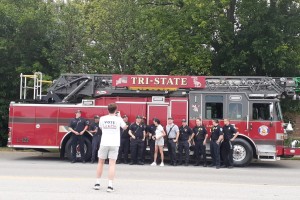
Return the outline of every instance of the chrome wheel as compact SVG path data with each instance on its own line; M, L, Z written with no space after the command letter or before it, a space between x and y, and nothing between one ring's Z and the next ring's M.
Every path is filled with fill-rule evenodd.
M237 144L236 143L233 147L233 160L238 162L244 160L246 158L247 152L244 146Z

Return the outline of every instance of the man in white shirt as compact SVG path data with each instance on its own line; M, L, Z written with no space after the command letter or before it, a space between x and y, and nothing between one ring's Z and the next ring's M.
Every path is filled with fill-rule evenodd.
M109 158L109 170L108 181L109 179L108 185L107 192L112 192L114 191L113 187L112 182L115 176L115 172L116 160L117 160L120 143L120 127L125 130L128 126L126 124L120 116L116 116L117 105L113 103L108 105L109 114L100 118L99 126L102 130L102 136L100 146L98 153L99 160L98 163L96 177L97 177L95 186L94 187L95 191L100 189L100 179L103 171L103 167L105 159Z

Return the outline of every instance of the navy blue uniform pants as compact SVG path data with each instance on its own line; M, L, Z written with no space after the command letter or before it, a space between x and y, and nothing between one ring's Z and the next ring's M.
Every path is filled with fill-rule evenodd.
M146 152L147 144L147 139L145 139L144 142L143 150L142 153L142 157L141 159L144 163L145 161Z
M220 145L215 142L218 140L211 140L210 143L210 149L212 160L212 164L218 166L220 166Z
M221 153L224 163L224 165L229 166L233 166L233 148L230 140L226 140L228 141L223 141L221 145Z
M144 141L141 139L131 139L130 142L131 157L131 161L135 163L138 161L141 161L142 157L142 155L144 147Z
M149 143L148 141L150 149L150 150L149 154L150 152L150 161L152 162L154 159L155 145L155 140L149 139Z
M168 146L168 151L170 158L170 163L172 164L176 164L176 144L173 140L175 139L168 139L168 144L167 142Z
M122 159L122 155L124 155L124 162L128 162L128 157L130 145L130 141L129 138L121 138L119 151L118 156L118 160L121 160Z
M179 161L180 165L182 162L182 158L183 150L185 151L185 163L188 164L189 162L189 145L188 141L179 141L178 148L179 157Z
M99 149L101 137L99 134L97 134L93 136L92 141L92 154L91 161L95 161L97 158L97 152Z
M81 155L81 159L83 160L85 159L84 146L84 136L82 135L77 135L73 134L71 137L72 141L72 160L76 160L77 146L78 143L79 145Z
M203 157L203 161L205 165L206 163L206 145L203 145L203 140L198 140L200 141L195 141L195 147L194 151L196 159L196 163L199 163L200 161L201 154Z

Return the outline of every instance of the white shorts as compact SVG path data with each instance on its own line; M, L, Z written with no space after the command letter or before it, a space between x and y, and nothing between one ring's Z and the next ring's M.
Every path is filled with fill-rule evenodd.
M99 150L98 151L98 158L101 159L108 159L106 158L117 160L119 148L119 146L100 146Z
M164 138L159 138L161 139L155 140L155 145L158 146L164 146Z

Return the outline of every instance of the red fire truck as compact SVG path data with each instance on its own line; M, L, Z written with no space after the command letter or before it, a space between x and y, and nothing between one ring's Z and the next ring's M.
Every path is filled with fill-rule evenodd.
M176 124L180 125L182 119L188 120L190 126L194 127L196 118L201 118L209 131L212 126L211 119L219 119L222 126L224 118L229 118L238 130L240 134L234 143L234 162L236 166L247 166L253 159L273 161L285 156L289 157L300 154L300 149L284 146L284 140L286 136L280 105L279 97L290 97L295 95L295 80L288 78L221 76L178 76L156 75L112 75L90 74L62 74L47 90L47 94L42 96L42 73L37 73L30 76L21 74L20 97L19 102L11 102L9 114L9 135L8 146L17 149L32 149L44 151L51 149L59 149L61 157L70 157L71 153L70 133L68 127L70 119L74 117L74 111L80 109L83 117L92 120L94 115L105 115L107 111L107 105L113 102L117 104L121 115L125 114L129 117L129 121L134 122L136 115L141 115L146 117L147 124L152 123L152 119L157 116L165 126L169 115L174 118ZM91 159L91 135L88 131L84 134L86 159ZM33 89L33 101L28 101L27 95L29 88ZM28 79L33 79L34 87L28 87ZM206 146L209 154L209 145ZM76 155L80 156L79 150Z

